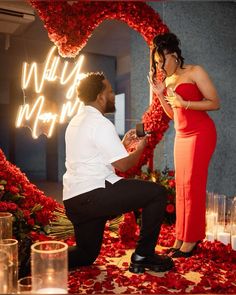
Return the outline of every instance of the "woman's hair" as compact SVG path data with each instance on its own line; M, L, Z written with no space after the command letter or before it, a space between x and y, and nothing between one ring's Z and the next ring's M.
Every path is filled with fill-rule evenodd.
M84 102L85 104L91 102L95 101L99 93L100 94L104 90L106 86L103 82L106 79L103 73L96 72L93 72L89 73L82 79L77 87L77 94L80 100Z
M181 54L181 49L179 48L180 42L176 35L172 33L166 33L164 34L155 36L153 40L153 47L151 55L151 67L154 72L154 74L156 73L155 54L156 53L157 53L163 57L163 64L162 69L164 69L166 59L165 58L165 54L168 53L175 53L177 54L177 58L180 63L180 67L182 68L184 63L184 59Z

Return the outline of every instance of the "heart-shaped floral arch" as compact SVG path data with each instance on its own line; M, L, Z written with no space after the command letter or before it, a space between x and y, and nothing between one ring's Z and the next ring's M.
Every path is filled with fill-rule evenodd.
M49 38L58 48L60 54L64 57L75 57L86 44L88 39L92 34L95 28L105 20L110 20L115 19L127 23L127 25L140 33L150 47L154 36L168 31L168 27L162 23L159 14L144 2L138 1L63 1L49 0L47 1L29 0L32 6L36 9L48 32ZM137 166L133 167L122 176L127 177L136 175L140 173L141 168L144 164L148 163L151 170L153 169L153 152L155 147L163 137L164 133L168 128L169 119L164 112L155 94L151 104L143 115L142 120L145 125L145 129L153 132L148 140L148 144ZM135 150L136 144L129 146L129 151Z

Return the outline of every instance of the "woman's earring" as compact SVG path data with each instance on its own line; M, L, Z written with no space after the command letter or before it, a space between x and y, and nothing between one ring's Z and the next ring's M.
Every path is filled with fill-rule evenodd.
M176 58L175 62L178 63L178 59Z

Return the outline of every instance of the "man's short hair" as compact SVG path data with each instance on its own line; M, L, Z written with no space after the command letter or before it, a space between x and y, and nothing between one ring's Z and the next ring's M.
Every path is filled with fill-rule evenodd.
M103 82L106 79L103 73L96 72L90 72L82 79L77 87L77 93L80 100L86 104L87 103L95 101L99 93L100 94L104 90L106 86Z

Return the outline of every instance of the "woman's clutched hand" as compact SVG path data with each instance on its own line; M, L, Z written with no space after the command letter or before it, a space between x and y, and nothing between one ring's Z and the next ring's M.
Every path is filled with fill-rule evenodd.
M184 101L182 97L173 90L169 91L168 89L167 92L167 96L166 94L165 98L169 105L173 108L180 108L184 106Z

